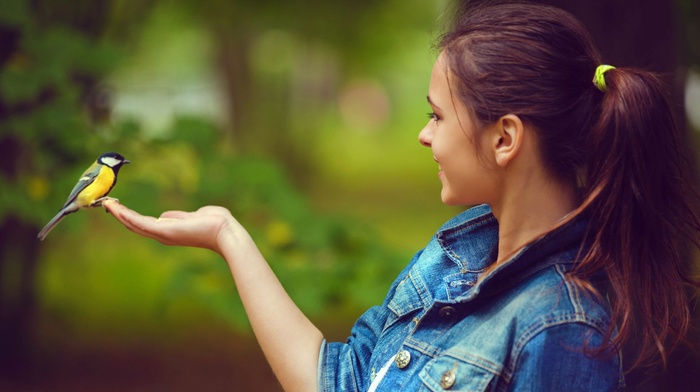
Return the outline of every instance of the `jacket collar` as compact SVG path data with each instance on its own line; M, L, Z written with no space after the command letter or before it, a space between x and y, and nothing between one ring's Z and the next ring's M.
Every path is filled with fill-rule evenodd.
M455 299L458 302L469 301L479 294L490 295L509 288L547 267L557 264L573 264L580 254L588 226L588 218L582 215L547 233L524 247L508 260L497 267L486 277L480 280L472 289ZM488 205L481 205L465 211L443 225L437 234L437 242L448 257L455 262L463 273L482 271L494 262L496 257L498 244L498 223Z

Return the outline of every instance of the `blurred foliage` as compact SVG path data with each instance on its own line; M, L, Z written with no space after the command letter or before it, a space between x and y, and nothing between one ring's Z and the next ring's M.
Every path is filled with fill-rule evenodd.
M700 2L693 0L676 0L677 8L677 12L676 16L679 21L678 27L680 31L680 48L686 64L696 68L700 68L700 44L699 40L700 34Z

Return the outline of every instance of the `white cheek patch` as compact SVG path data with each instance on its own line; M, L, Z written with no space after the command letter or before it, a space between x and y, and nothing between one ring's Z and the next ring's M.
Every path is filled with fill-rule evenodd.
M123 161L110 157L105 157L101 159L102 163L110 167L114 167L121 163Z

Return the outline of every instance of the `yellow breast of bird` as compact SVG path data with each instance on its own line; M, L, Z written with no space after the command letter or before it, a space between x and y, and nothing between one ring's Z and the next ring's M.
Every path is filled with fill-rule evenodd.
M114 184L115 178L113 170L108 167L104 166L100 168L100 172L92 183L85 188L77 197L77 201L79 205L85 207L89 206L101 197L106 196Z

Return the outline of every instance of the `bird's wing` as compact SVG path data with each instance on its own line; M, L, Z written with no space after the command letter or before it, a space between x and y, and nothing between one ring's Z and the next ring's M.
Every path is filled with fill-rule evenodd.
M83 173L75 186L68 197L66 203L64 204L64 208L68 205L75 200L79 193L91 184L92 184L100 172L102 165L95 162Z

